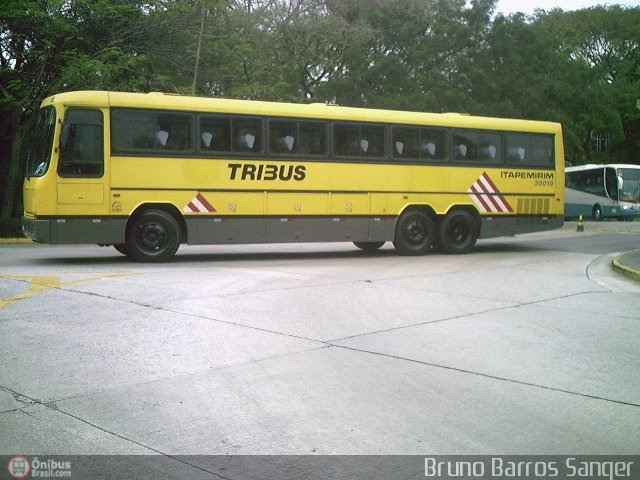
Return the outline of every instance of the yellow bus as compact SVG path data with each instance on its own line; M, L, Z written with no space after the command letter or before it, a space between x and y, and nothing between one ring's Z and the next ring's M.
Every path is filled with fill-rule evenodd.
M160 262L172 259L181 244L217 244L292 242L352 242L363 250L375 250L390 240L401 255L421 255L437 248L450 254L471 252L478 239L553 229L564 224L564 166L562 128L557 123L471 116L354 108L323 104L297 104L120 92L79 91L53 95L42 102L28 157L24 186L23 233L37 242L57 244L88 243L111 245L137 262Z

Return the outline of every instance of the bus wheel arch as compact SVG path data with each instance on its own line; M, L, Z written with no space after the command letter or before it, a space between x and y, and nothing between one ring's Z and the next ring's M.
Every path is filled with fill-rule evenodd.
M182 216L175 207L169 204L143 204L132 213L127 223L125 241L127 255L132 259L139 262L164 262L169 260L174 256L182 242L186 240L186 225Z
M429 253L435 241L436 235L436 230L435 213L431 207L424 205L414 205L404 209L397 219L396 223L393 243L398 252L402 255L423 255Z
M473 207L453 207L447 213L439 222L437 230L437 243L440 249L449 254L464 254L472 251L479 237L480 231L480 218L478 213Z
M356 241L353 242L356 247L366 252L373 252L381 248L386 242L384 241Z

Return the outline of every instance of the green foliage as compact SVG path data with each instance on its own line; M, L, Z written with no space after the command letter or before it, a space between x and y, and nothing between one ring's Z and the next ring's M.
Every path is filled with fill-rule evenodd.
M3 0L0 7L0 219L20 216L21 149L32 115L44 96L67 90L169 91L190 94L299 102L326 101L349 105L443 112L456 111L476 114L561 121L564 127L567 158L576 163L599 160L640 163L640 111L635 107L640 94L640 8L598 7L570 12L554 10L527 17L521 14L492 17L495 0L219 0ZM594 135L605 135L610 145L605 151L595 151L591 141Z
M611 7L600 6L571 12L554 11L540 17L537 22L543 35L554 35L556 50L564 56L567 67L561 73L573 74L571 83L573 96L564 103L564 110L570 117L576 136L571 154L576 162L608 160L612 162L640 163L640 152L636 127L640 122L640 111L635 107L640 95L640 8L625 8L615 5ZM592 151L590 140L591 136L606 133L610 140L611 147L605 152ZM579 77L575 75L576 68L581 68L582 73Z

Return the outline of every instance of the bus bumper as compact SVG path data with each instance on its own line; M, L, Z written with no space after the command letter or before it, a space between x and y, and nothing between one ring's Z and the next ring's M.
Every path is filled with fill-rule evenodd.
M43 243L51 243L51 220L48 219L40 220L33 219L23 216L22 221L22 230L24 235L36 242Z
M485 216L481 217L481 225L479 238L484 239L528 233L547 231L559 228L564 225L564 215L535 215L533 216Z
M610 209L609 216L616 217L620 219L631 220L640 217L640 208L635 206L623 205Z
M33 219L23 215L22 226L24 235L38 243L61 244L116 244L125 242L125 230L127 221L126 217L91 218L81 217L69 217L65 218L59 217L43 219Z

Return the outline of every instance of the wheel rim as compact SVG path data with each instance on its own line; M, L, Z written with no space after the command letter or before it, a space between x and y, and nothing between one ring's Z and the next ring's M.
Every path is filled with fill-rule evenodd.
M415 245L418 245L424 242L427 237L427 229L425 223L417 220L411 222L407 225L406 232L406 240Z
M169 237L168 231L164 225L160 223L148 223L140 226L137 237L138 239L138 244L145 250L149 252L156 252L162 250L167 246Z
M458 245L463 244L469 239L470 235L470 229L468 224L464 222L456 222L451 225L447 232L447 236L451 243L458 244Z

